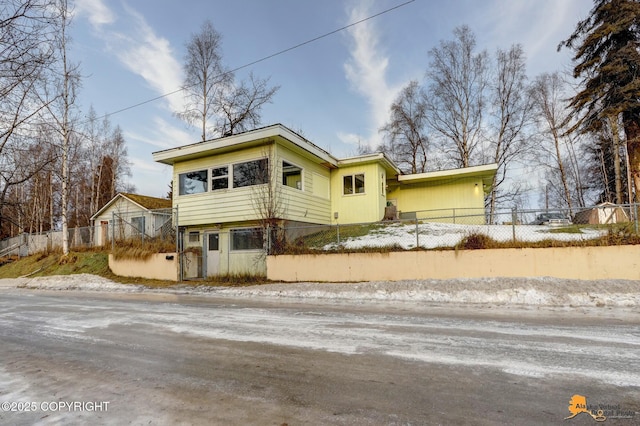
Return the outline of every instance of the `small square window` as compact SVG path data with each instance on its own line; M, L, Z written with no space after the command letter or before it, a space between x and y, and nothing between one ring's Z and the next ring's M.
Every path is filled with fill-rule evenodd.
M349 175L343 177L343 194L345 195L360 194L365 192L365 180L364 174L357 174L355 175Z
M191 243L196 243L200 241L200 233L197 231L193 231L188 233L188 241Z
M282 161L282 185L287 186L301 190L302 188L302 169L299 167L285 161Z

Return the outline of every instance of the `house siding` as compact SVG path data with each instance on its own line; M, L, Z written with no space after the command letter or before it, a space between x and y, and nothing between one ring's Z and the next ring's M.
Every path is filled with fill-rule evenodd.
M419 219L435 219L441 218L445 222L451 222L454 216L456 223L481 224L485 223L484 195L482 178L476 177L460 178L453 181L441 180L425 183L395 186L388 194L388 200L394 200L399 213L416 212Z
M206 169L264 158L275 159L275 164L269 164L270 171L273 175L271 179L276 188L274 192L281 202L282 219L324 224L330 222L330 200L314 193L314 174L329 179L329 170L325 167L315 163L307 158L280 145L274 144L261 147L257 147L174 164L174 182L178 182L181 173ZM253 221L261 219L258 210L260 198L265 196L265 184L239 188L231 188L196 194L182 195L176 190L174 194L174 207L178 207L181 226L192 226L243 221ZM283 159L302 168L302 190L282 185L281 179Z
M369 163L356 165L342 166L336 170L332 170L331 183L331 189L332 211L338 213L337 223L345 224L348 223L356 223L373 222L382 220L386 203L386 196L382 187L383 178L385 173L384 168L377 163ZM343 177L363 173L365 177L364 194L355 194L345 195L343 192Z

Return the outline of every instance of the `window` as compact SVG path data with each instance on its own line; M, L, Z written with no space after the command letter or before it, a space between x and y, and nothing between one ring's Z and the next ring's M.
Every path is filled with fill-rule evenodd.
M131 224L133 229L132 233L134 234L132 235L140 235L144 234L145 230L145 218L146 217L143 216L139 217L135 217L131 218Z
M193 231L188 233L188 239L189 243L196 243L200 241L200 233L197 231Z
M213 234L209 234L208 237L208 251L218 251L219 249L219 236L218 232Z
M207 181L207 170L200 170L202 171L197 171L179 174L179 195L184 195L200 193L207 192L208 188Z
M282 183L283 185L302 190L302 169L290 163L283 161L282 164Z
M231 230L231 250L237 251L238 250L258 250L263 249L263 230L260 228L251 228L247 229L241 229Z
M364 193L364 174L357 174L355 175L343 176L343 194L346 195L357 194Z
M233 165L233 187L236 188L267 183L268 179L268 162L266 158L264 159L256 160L243 163L240 163Z
M228 170L228 166L222 166L224 167L213 168L211 171L211 187L212 191L223 189L227 189L229 181Z

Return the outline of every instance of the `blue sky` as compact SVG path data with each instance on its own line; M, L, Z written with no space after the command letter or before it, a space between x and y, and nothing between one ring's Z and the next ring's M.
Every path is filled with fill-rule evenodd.
M236 78L245 77L250 71L280 87L272 103L263 108L263 124L282 123L338 157L354 155L358 144L376 146L380 141L378 130L388 117L388 108L400 89L412 79L422 80L429 63L428 52L442 40L451 38L454 27L466 24L475 32L479 48L491 52L520 42L527 56L528 76L570 68L570 51L556 52L557 44L572 32L577 21L586 17L593 3L587 0L416 0L404 6L358 25L239 71ZM207 18L222 35L224 63L231 68L239 67L403 3L406 0L233 0L76 0L72 36L72 61L79 63L83 77L80 101L84 113L91 104L99 115L115 112L178 90L182 83L182 65L186 43ZM171 167L152 162L152 152L198 141L198 132L172 116L183 104L182 94L178 93L111 115L111 123L121 125L127 142L133 175L131 180L140 194L165 197L171 178Z

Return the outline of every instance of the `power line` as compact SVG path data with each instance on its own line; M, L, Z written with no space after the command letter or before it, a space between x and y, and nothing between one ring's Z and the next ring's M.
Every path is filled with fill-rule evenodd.
M400 4L384 10L380 12L318 36L261 58L243 65L237 67L217 77L244 69L297 49L355 26L415 2L415 0L409 0ZM172 91L146 100L103 115L95 119L102 119L142 106L184 91L187 87L183 87ZM86 120L78 124L86 123L92 120Z

